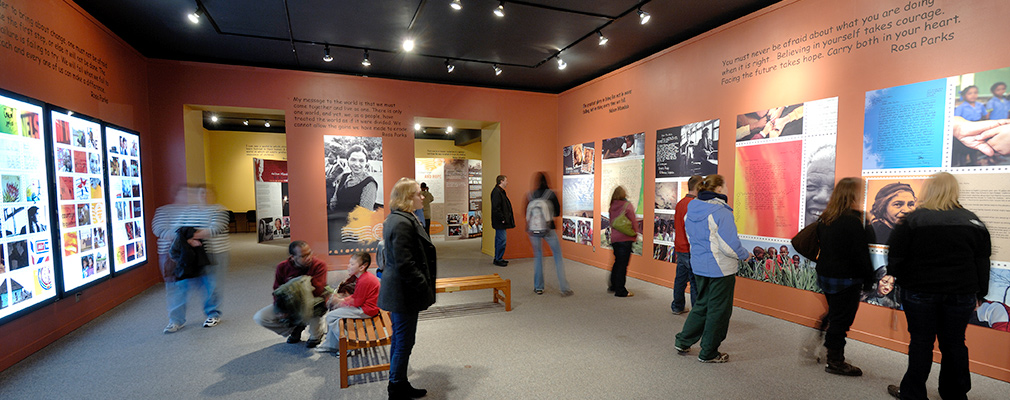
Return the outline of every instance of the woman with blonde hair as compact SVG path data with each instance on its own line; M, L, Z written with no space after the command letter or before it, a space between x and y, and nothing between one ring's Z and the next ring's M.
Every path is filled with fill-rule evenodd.
M608 290L617 297L631 297L635 294L627 290L625 286L627 269L633 244L640 233L634 207L627 199L626 190L621 186L617 186L614 190L610 201L609 216L611 223L611 245L614 251L615 260L611 271ZM631 225L635 235L627 235L613 227L613 222L622 215L631 221Z
M409 359L415 340L419 312L435 303L436 251L423 224L413 212L422 207L423 198L419 184L412 179L402 178L393 187L390 194L390 203L392 211L383 224L384 254L384 266L378 300L379 308L389 311L393 329L390 352L390 373L388 391L389 399L403 399L423 397L427 390L413 388L406 377Z
M827 350L827 365L824 370L829 373L848 376L862 376L862 370L845 362L844 351L846 334L854 320L859 305L861 290L874 282L874 271L867 246L874 241L873 229L865 226L860 200L864 182L860 178L846 177L836 184L825 209L818 221L817 231L820 248L816 263L818 282L827 300L828 310L821 322L821 327L826 327L824 346Z
M705 363L724 363L728 361L728 354L719 352L719 346L726 336L732 311L736 275L739 267L739 261L750 261L751 255L742 245L738 236L731 208L727 204L724 179L720 174L707 175L698 186L698 197L689 202L685 220L685 230L690 246L691 268L696 278L698 298L690 312L681 332L676 335L675 348L679 354L686 355L694 343L701 342L698 361Z
M938 390L943 399L965 398L971 386L970 381L968 350L964 343L966 326L975 307L987 295L990 271L991 240L986 227L974 213L963 208L959 203L959 185L955 176L941 171L926 181L918 207L906 216L895 228L889 241L888 270L899 287L910 339L908 353L908 366L900 385L888 385L888 394L905 399L927 399L926 384L932 364L934 341L938 341L941 354L941 370Z

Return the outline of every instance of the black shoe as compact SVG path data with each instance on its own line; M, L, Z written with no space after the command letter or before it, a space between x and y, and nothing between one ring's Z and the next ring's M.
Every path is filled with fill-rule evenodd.
M839 362L828 362L824 370L829 373L846 376L862 376L862 371L857 367L853 366L846 362L843 361Z
M310 337L310 339L306 341L306 347L309 348L315 348L322 342L322 338L316 339L311 339Z
M301 335L304 330L306 326L304 325L297 325L287 339L287 343L291 344L295 344L301 342Z
M508 265L508 263L503 260L495 260L494 259L493 264L497 266L504 267Z
M900 398L900 387L897 385L888 385L887 387L887 391L889 395L896 398Z
M427 390L423 389L418 389L411 386L409 382L395 383L390 382L387 387L388 397L390 399L410 399L423 397L427 395Z

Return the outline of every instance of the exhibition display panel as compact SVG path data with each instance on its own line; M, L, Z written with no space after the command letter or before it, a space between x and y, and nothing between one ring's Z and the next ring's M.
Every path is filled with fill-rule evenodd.
M143 210L144 206L141 178L140 138L138 133L105 124L105 138L107 151L108 181L107 189L111 217L108 229L112 234L112 258L113 272L117 273L136 266L144 264L147 260L146 235Z
M43 112L42 103L0 90L0 178L3 192L2 205L2 227L0 231L0 322L4 322L36 306L47 303L57 297L52 250L50 200L52 191L47 178L45 137L41 128Z

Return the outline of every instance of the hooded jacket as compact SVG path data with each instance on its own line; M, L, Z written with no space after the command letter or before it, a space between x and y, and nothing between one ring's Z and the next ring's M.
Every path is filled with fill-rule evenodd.
M749 253L742 245L737 234L737 230L733 217L732 210L725 201L725 197L709 191L700 192L698 198L690 201L685 218L685 231L690 245L691 265L694 274L706 277L717 278L736 274L739 268L739 261L749 257Z

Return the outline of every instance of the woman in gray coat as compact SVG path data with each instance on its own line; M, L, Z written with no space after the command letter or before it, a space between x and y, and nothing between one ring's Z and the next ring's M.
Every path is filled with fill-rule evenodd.
M379 307L390 312L393 331L390 354L390 375L388 387L389 399L408 399L426 396L426 390L413 388L406 377L409 358L414 344L419 312L426 309L435 302L436 251L422 223L412 212L422 207L422 197L420 188L416 181L402 177L391 190L390 201L392 212L386 219L383 226L384 252L385 263L378 300Z

